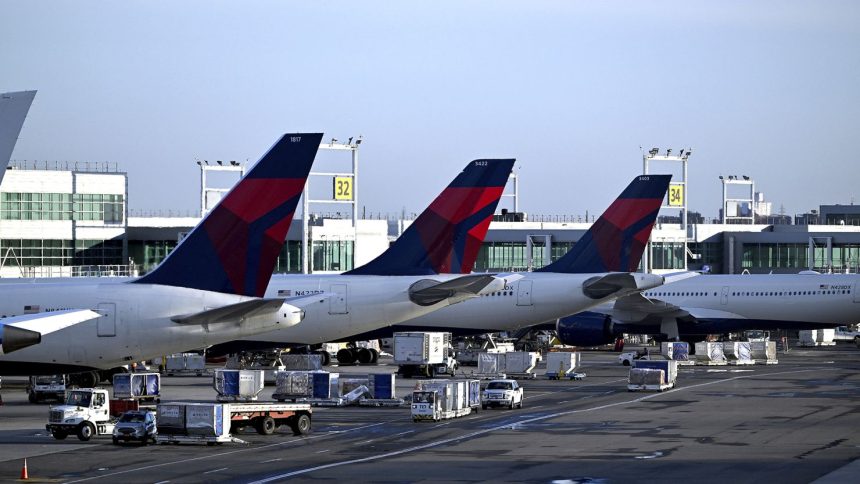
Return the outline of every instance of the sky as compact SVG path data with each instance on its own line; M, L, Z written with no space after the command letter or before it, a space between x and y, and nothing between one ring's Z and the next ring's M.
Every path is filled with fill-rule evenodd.
M799 213L827 204L860 202L860 164L855 147L860 119L860 3L853 1L478 1L122 1L3 1L0 22L0 91L39 90L12 158L19 160L112 161L129 174L129 207L137 210L194 211L199 208L199 173L195 159L256 160L284 132L325 132L325 139L363 135L358 186L359 206L370 213L420 212L472 158L515 157L520 178L520 209L532 215L600 213L642 168L642 149L691 147L688 195L689 208L716 217L722 195L718 175L749 175L778 212Z

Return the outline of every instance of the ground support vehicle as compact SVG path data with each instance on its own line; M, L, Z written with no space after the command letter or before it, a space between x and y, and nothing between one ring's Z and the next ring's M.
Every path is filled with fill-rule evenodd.
M621 353L618 358L619 363L625 366L632 366L634 361L641 360L650 360L651 358L650 352L647 348L637 351L630 351Z
M66 376L61 374L56 375L50 375L30 376L27 389L29 403L37 403L49 399L61 402L65 399L66 381Z
M677 361L682 365L687 364L691 365L695 363L690 358L689 343L676 341L665 341L661 343L661 353L663 358L665 359Z
M114 421L110 418L108 390L99 388L72 389L66 393L65 404L51 407L49 411L49 420L45 428L56 440L62 440L71 434L75 434L82 441L87 441L97 435L111 435L114 429Z
M217 403L211 404L189 403L179 403L159 404L158 409L158 429L157 442L162 443L170 442L179 443L203 443L212 444L237 441L234 435L240 433L247 427L253 427L260 435L271 435L279 426L288 425L295 435L307 435L311 430L311 405L304 403L253 402L255 403Z
M123 413L117 421L112 434L112 440L115 445L132 441L138 442L145 446L150 442L155 443L157 431L155 415L154 412L146 410L134 410Z
M853 342L860 347L860 331L853 330L847 326L840 326L835 328L833 340L836 341Z
M185 375L190 375L203 376L207 371L205 367L205 356L197 353L180 353L165 357L162 365L163 369L162 371L166 376Z
M419 382L412 394L411 415L414 422L429 420L434 421L460 417L470 414L473 409L469 404L469 392L470 386L468 380L428 380Z
M407 378L414 376L427 377L432 378L440 374L454 375L459 365L455 358L451 343L451 334L439 332L399 332L394 334L394 364L399 366L398 373Z
M485 388L482 397L482 410L489 407L504 406L510 409L523 407L524 393L523 387L515 380L511 379L497 379L489 382Z

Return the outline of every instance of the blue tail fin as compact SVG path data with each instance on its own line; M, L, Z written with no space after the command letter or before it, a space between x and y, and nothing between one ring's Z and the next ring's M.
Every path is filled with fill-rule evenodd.
M322 133L309 134L287 134L281 138L158 267L134 282L175 286L240 295L262 297L270 279L321 140Z
M389 249L372 261L347 273L363 275L424 275L446 273L469 273L472 269L513 166L514 159L486 159L472 161L414 222L407 229Z
M671 175L642 175L634 179L622 193L585 234L564 256L555 262L538 270L538 272L578 273L625 272L636 271L669 185Z

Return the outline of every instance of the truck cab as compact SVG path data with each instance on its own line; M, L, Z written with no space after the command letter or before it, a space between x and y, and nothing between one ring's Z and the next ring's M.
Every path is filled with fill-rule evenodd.
M65 399L66 381L65 375L60 374L56 375L48 375L30 376L27 389L28 393L28 399L30 403L35 403L49 399L53 399L61 402Z
M50 407L49 420L45 428L58 440L64 439L71 434L75 434L82 441L88 441L93 435L104 435L112 433L114 426L110 419L109 408L109 396L107 390L99 388L91 388L87 389L77 389L68 391L66 395L65 404Z
M437 421L441 420L441 403L436 390L428 391L423 390L421 391L415 390L412 395L412 399L411 412L413 421L426 420L430 420Z

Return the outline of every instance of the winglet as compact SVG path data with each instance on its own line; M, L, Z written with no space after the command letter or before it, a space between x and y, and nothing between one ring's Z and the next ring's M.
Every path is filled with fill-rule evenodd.
M346 273L360 275L428 275L446 273L469 273L472 269L513 166L515 159L483 159L472 161L432 203L385 252L367 264Z
M321 133L310 134L286 134L279 140L163 262L152 271L134 282L175 286L262 298L280 252L322 137Z
M555 262L535 272L576 273L636 272L669 185L671 175L642 175L635 178L622 193L574 246L561 258Z

